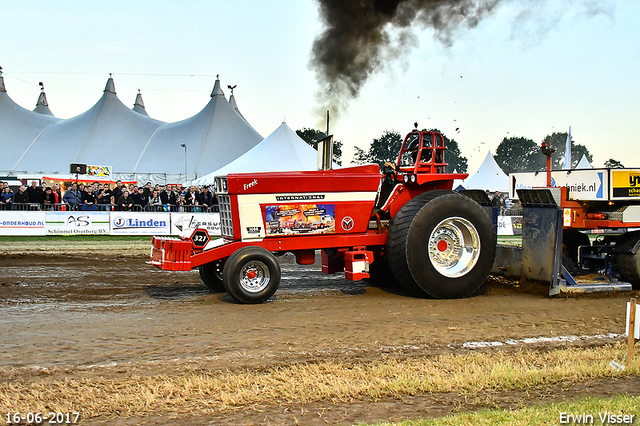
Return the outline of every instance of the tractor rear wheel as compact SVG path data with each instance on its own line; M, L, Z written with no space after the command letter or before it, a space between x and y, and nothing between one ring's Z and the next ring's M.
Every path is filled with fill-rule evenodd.
M569 259L563 258L563 265L570 270L576 268L578 264L579 250L579 246L590 246L591 243L588 235L581 232L576 229L568 228L563 229L563 239L562 243L566 249L565 257Z
M280 266L274 255L264 248L255 246L247 246L239 249L232 254L225 263L223 270L224 285L229 295L241 303L252 304L262 303L266 301L275 293L279 286L281 275Z
M219 260L205 264L199 266L199 273L200 277L203 282L211 291L216 292L226 292L223 281L223 269L226 259L219 259Z
M407 202L400 210L394 219L389 231L387 252L390 266L398 281L409 290L415 292L419 291L436 298L458 298L471 296L481 287L493 264L496 244L495 231L491 220L481 206L466 196L449 191L438 191L425 193Z
M620 253L617 254L616 265L621 277L631 283L634 289L640 289L640 250L637 250L634 254ZM636 237L634 244L637 244L637 242L640 237Z

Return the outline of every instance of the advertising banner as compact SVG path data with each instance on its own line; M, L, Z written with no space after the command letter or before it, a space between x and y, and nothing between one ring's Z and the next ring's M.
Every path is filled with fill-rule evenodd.
M103 166L87 165L87 170L86 174L89 176L92 176L107 177L111 176L111 166Z
M288 205L276 205L266 206L265 211L265 227L267 235L284 235L311 234L318 234L335 233L335 205L331 204L292 204Z
M640 199L640 169L630 170L626 169L622 170L617 170L611 170L612 179L611 177L612 185L612 198L618 199L623 198Z
M171 235L176 235L188 237L192 235L194 228L207 229L209 236L221 236L220 217L220 213L171 213Z
M497 221L498 229L497 231L498 235L522 235L522 216L498 216Z
M3 211L0 217L0 235L18 235L41 236L45 235L45 213L40 211Z
M170 223L170 213L126 212L110 212L110 235L169 235L171 230Z
M570 199L589 201L603 201L608 199L608 170L590 170L554 171L551 174L551 186L564 186L568 188L568 194ZM546 186L546 173L542 172L536 173L534 172L510 173L510 198L517 198L516 189L527 189Z
M96 235L109 235L110 227L110 212L46 212L46 235L75 235L79 234Z

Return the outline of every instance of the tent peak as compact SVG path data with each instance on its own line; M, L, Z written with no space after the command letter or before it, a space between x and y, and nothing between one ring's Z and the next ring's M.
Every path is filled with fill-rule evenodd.
M138 94L136 95L136 99L134 105L142 108L145 108L140 89L138 89Z
M236 100L235 101L235 96L232 94L229 99L229 103L234 110L239 113L239 111Z
M135 112L148 116L143 100L140 90L139 88L138 90L138 94L136 95L136 99L134 105L132 109Z
M4 92L6 93L5 85L4 83L4 79L2 75L2 68L0 65L0 92Z
M212 91L211 96L212 98L217 96L221 96L224 97L224 93L221 88L220 80L219 79L219 74L216 76L217 78Z
M45 92L44 91L44 86L43 82L39 82L40 88L41 88L41 92L38 99L36 107L41 106L47 107L49 105L48 104Z
M50 110L48 106L48 102L44 90L44 86L43 82L39 82L39 87L40 85L41 91L35 108L33 111L40 114L51 116L53 116L53 114Z
M116 94L114 81L113 80L111 72L109 75L109 78L106 84L105 88L104 93L109 93Z

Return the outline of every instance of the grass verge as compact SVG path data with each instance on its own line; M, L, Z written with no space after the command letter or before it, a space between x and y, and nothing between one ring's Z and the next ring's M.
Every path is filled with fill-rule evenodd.
M399 397L430 392L450 392L473 395L483 392L517 390L598 378L637 375L640 370L640 361L636 361L631 367L622 373L612 370L608 364L611 360L620 358L625 352L624 344L591 348L572 348L544 351L497 352L442 355L437 357L379 361L360 364L325 362L278 367L263 371L249 370L229 372L191 370L176 374L163 374L117 378L102 377L56 380L38 377L29 381L6 381L0 384L0 412L52 411L57 412L81 412L83 418L140 416L177 413L208 414L245 407L267 406L282 403L303 404L322 401L346 401L369 398L375 400L385 397Z
M512 410L485 410L472 413L460 413L436 419L398 422L392 424L396 426L455 426L462 425L485 426L506 425L510 426L549 425L586 423L587 424L638 424L640 417L640 397L619 395L611 398L588 398L576 401L557 403ZM392 423L380 423L375 426L388 426ZM570 416L577 416L579 423L575 417Z

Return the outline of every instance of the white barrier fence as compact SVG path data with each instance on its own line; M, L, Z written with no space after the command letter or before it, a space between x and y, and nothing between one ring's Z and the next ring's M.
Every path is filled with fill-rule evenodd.
M132 212L100 212L28 211L7 211L0 213L0 235L5 236L85 235L179 235L188 236L196 228L206 228L210 235L221 235L219 213L174 213L164 212L154 213Z

